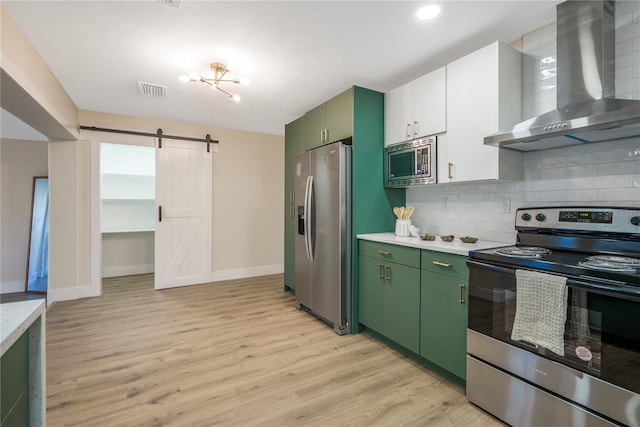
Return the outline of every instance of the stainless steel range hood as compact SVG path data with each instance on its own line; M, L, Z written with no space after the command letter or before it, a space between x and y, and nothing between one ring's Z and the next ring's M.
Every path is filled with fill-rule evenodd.
M600 142L640 136L640 100L615 99L614 68L615 42L614 1L578 1L570 0L557 5L557 109L517 124L510 131L485 137L485 144L525 151L531 151L592 142Z

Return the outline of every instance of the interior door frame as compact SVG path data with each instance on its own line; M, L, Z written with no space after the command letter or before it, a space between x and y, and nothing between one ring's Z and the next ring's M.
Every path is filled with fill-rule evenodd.
M124 135L112 133L99 133L100 136L92 136L97 132L91 132L87 138L83 138L80 140L90 141L90 208L91 212L90 217L90 282L86 290L80 292L79 297L87 297L100 296L102 293L102 241L101 223L100 162L100 147L102 143L155 147L155 138L144 137L132 135Z

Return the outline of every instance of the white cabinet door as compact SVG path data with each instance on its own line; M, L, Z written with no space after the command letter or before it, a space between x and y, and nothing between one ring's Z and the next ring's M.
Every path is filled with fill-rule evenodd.
M412 102L413 118L413 127L414 137L433 135L442 133L446 131L446 67L442 67L419 78L413 81L413 98Z
M446 130L446 67L441 68L403 85L385 94L385 146L414 139L420 137L442 133Z
M392 90L385 94L385 146L402 142L411 139L411 134L408 134L407 128L412 121L412 83L410 82Z
M155 233L155 289L175 287L208 282L211 271L212 237L211 233L212 203L212 162L211 153L206 153L206 144L194 142L163 140L162 148L157 148L156 193L157 215Z
M521 53L500 42L496 42L447 65L447 107L446 111L447 133L438 146L439 162L438 183L483 180L508 179L522 179L522 158L520 153L491 146L484 145L484 137L499 131L509 128L521 120Z

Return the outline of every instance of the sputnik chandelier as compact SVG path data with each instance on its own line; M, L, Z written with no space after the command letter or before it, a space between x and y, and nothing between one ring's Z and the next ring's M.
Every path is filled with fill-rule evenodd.
M223 78L229 70L223 63L212 63L210 66L214 73L213 78L208 78L194 72L191 72L187 75L182 75L178 78L183 82L194 81L199 81L208 85L213 89L216 89L222 92L235 101L239 103L240 97L236 94L234 94L220 87L220 83L235 83L233 84L247 83L247 80L235 79L225 79Z

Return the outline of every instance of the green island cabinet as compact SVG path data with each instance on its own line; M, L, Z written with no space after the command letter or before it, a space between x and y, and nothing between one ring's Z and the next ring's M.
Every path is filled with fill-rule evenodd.
M29 331L25 331L0 359L0 426L5 427L29 426L29 393L30 389L29 384Z
M464 380L466 376L466 341L468 286L468 269L466 265L467 257L459 255L426 250L422 250L421 257L420 298L421 313L420 322L420 348L419 355L458 377Z
M359 322L415 353L419 352L420 300L420 250L418 249L361 240L359 244L360 268L360 280L359 291L360 311Z
M351 305L352 309L351 332L358 333L358 290L359 264L357 234L383 232L394 228L395 220L392 210L394 206L403 206L405 202L405 189L385 189L383 184L384 120L384 94L379 92L356 86L353 86L305 114L301 117L285 126L285 269L285 290L295 290L294 276L295 264L296 202L293 198L295 169L295 158L299 153L336 141L351 138L352 150L352 225L351 229L352 259L351 271L352 291Z

